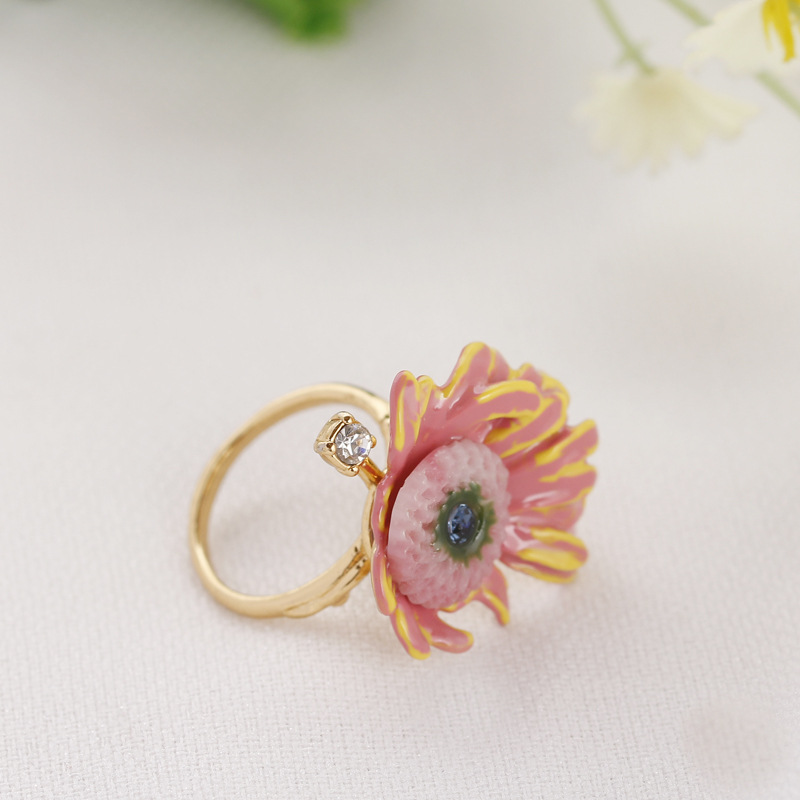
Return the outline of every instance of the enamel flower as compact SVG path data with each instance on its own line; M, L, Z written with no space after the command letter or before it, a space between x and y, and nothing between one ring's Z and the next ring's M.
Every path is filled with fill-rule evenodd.
M688 61L690 66L715 58L723 62L731 73L738 76L756 74L764 70L778 74L795 71L800 63L795 56L795 39L800 29L800 4L783 0L743 0L724 9L715 16L710 24L696 30L686 40L687 45L693 52Z
M654 173L665 166L674 150L681 149L689 156L699 154L709 136L731 139L740 132L744 124L757 111L752 106L707 90L690 79L678 69L656 68L625 75L608 73L596 77L593 96L576 111L579 117L588 121L593 126L593 144L598 151L618 150L622 166L631 167L641 162L649 162Z
M462 653L472 645L472 635L445 622L439 614L456 610L475 600L489 607L502 625L509 620L506 582L497 562L547 581L568 582L588 557L584 544L572 532L595 480L595 469L585 461L598 444L595 424L589 420L573 427L566 422L568 395L560 383L528 365L513 370L493 348L478 343L465 347L447 384L438 387L432 379L401 372L393 383L390 400L390 434L386 472L378 486L372 521L374 540L372 579L379 610L389 616L400 642L413 657L426 658L433 648Z

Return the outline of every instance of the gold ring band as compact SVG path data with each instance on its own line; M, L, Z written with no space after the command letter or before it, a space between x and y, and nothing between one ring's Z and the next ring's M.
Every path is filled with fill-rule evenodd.
M211 510L219 488L230 467L249 444L271 427L294 413L323 404L338 403L359 408L375 420L387 442L389 435L389 405L385 400L359 387L337 383L325 383L291 392L267 405L227 441L208 464L193 498L189 535L192 560L204 586L219 603L236 612L252 617L302 617L314 614L328 606L343 603L354 586L369 573L373 546L370 519L376 494L376 484L382 472L368 469L358 471L367 486L368 494L363 513L361 534L347 552L322 574L296 589L281 594L260 596L241 593L227 586L215 572L208 550L208 529Z

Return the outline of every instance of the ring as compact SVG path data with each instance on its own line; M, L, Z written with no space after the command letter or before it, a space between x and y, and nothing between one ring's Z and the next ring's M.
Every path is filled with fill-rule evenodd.
M378 610L390 619L397 638L411 656L423 660L433 648L461 653L473 646L473 635L444 621L439 614L455 612L475 600L487 606L503 626L510 620L506 580L497 563L544 580L563 583L572 580L589 553L574 531L597 475L587 459L597 447L597 428L591 419L575 425L567 424L568 395L562 384L528 364L513 370L496 350L480 342L465 346L448 381L440 387L429 377L400 372L393 382L389 402L363 389L345 384L321 384L287 394L267 406L224 444L206 468L193 499L190 524L190 554L203 584L216 600L233 611L252 617L303 617L346 601L352 588L370 573ZM366 413L387 441L387 464L383 470L369 458L377 437L347 409L326 421L314 444L314 451L344 476L359 476L368 488L359 538L337 562L316 578L292 591L270 596L247 595L230 588L216 574L207 549L209 517L217 492L229 468L254 438L297 411L332 402Z

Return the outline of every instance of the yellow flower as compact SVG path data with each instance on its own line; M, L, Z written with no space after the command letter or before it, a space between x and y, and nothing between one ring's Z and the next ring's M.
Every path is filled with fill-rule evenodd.
M795 0L764 0L762 8L762 16L766 35L769 42L772 28L777 35L784 50L784 60L789 61L795 57L795 44L793 26L793 18L796 23L800 18L800 3Z
M784 62L784 53L771 45L764 29L763 14L764 0L739 0L716 14L710 23L693 31L686 40L687 46L693 51L686 61L686 67L693 67L712 59L720 59L734 76L755 75L763 71L785 75L800 69L800 59L796 58L788 63ZM800 18L793 21L795 36Z

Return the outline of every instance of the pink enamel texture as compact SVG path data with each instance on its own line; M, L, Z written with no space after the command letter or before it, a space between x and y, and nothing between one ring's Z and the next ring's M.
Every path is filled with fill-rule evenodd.
M456 604L480 587L493 568L493 563L500 555L508 524L508 473L501 460L486 446L467 440L459 440L434 450L415 468L399 491L393 509L387 548L388 561L399 592L405 595L412 604L438 610ZM490 531L491 540L482 548L480 556L463 563L450 557L446 549L435 546L434 529L442 506L451 492L468 486L472 482L479 484L484 498L492 504L497 518Z
M597 446L596 427L590 420L571 428L566 421L568 395L561 384L528 365L513 370L496 350L478 342L464 348L448 381L440 387L429 377L416 378L406 371L395 377L390 398L390 435L385 476L379 485L372 520L374 539L372 579L379 610L390 617L399 641L415 658L426 658L432 647L460 653L472 646L471 635L444 622L439 615L477 600L492 610L501 624L509 621L505 579L496 562L548 581L568 582L587 558L586 546L572 532L595 480L595 470L585 461ZM469 485L477 486L496 517L488 537L475 557L456 560L433 534L440 511L450 494Z

